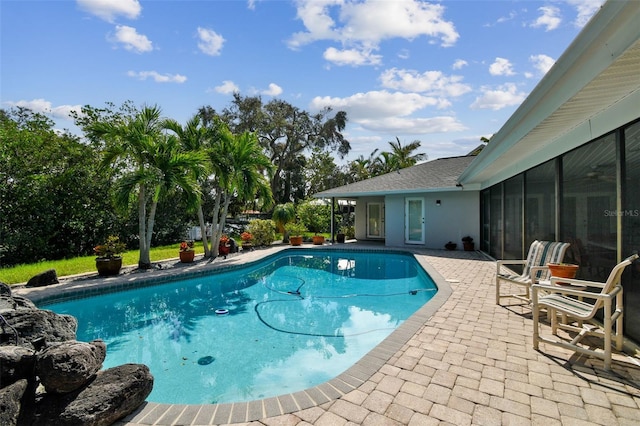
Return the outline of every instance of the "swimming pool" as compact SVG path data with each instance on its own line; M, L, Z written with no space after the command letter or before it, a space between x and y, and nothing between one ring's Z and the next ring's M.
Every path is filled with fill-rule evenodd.
M412 255L401 253L349 252L333 250L286 250L266 260L241 269L170 283L43 306L56 312L74 315L79 321L78 340L104 339L108 346L104 368L130 362L143 363L149 366L155 378L154 389L147 399L152 402L194 404L248 401L302 390L330 380L348 368L379 343L436 293L436 286Z

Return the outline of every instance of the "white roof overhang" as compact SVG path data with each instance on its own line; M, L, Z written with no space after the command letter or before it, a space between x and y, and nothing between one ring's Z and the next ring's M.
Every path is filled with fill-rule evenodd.
M640 117L640 1L616 1L608 0L590 21L520 106L477 157L461 175L459 180L466 188L474 186L485 188L581 145L635 119Z

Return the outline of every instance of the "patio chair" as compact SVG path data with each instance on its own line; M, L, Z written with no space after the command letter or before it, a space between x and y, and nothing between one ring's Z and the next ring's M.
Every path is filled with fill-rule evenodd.
M530 304L530 291L531 285L543 280L547 280L550 275L547 263L561 263L570 244L562 242L542 241L535 240L531 245L526 260L497 260L496 283L496 304L499 305L502 298L516 298L524 301ZM501 294L501 283L510 284L514 284L520 287L524 287L523 293L513 294ZM506 274L502 273L502 265L523 265L523 269L521 275L513 274Z
M618 264L614 267L605 283L556 277L551 277L549 284L536 284L532 286L533 320L533 343L534 349L538 350L539 342L543 342L600 358L604 360L604 370L611 370L612 343L615 342L616 350L621 351L623 342L623 290L620 283L622 274L625 268L638 258L638 254L634 254ZM558 329L578 333L572 340L552 339L540 336L540 313L541 309L546 309L550 320L552 333L557 336ZM591 349L585 345L577 345L586 335L595 335L604 339L603 351ZM597 312L604 307L603 323L594 319ZM600 288L599 292L589 291L588 288ZM562 314L562 322L558 322L557 314ZM575 287L581 288L586 290L580 290Z

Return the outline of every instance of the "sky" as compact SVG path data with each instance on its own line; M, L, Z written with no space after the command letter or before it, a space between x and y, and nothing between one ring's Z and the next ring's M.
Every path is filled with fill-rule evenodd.
M404 145L417 140L429 160L466 154L479 145L481 139L497 132L601 6L604 0L489 1L477 0L422 1L416 0L179 0L0 0L0 109L22 106L50 116L58 128L81 134L67 114L86 104L98 108L131 100L136 106L158 105L166 117L185 123L204 105L219 111L231 105L234 91L244 96L261 96L264 103L277 98L314 114L326 107L347 113L348 123L343 133L352 146L346 160L369 156L375 150L390 151L389 142L398 140Z

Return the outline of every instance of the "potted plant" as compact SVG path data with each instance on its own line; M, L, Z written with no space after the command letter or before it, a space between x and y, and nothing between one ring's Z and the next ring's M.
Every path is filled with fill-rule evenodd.
M219 251L218 249L219 255L226 257L230 253L229 238L228 236L224 235L222 235L219 242Z
M253 241L253 236L250 232L246 231L240 235L240 237L242 242L241 244L243 251L251 251L253 248L252 239Z
M109 236L104 244L94 247L94 251L97 255L96 260L96 267L99 275L106 276L118 275L122 266L122 257L119 255L124 252L126 247L124 243L120 242L119 237L115 236Z
M338 233L336 237L338 243L344 243L347 239L351 239L355 238L355 230L353 226L345 225L344 225L339 228Z
M302 244L304 231L306 233L306 228L303 224L296 222L288 222L284 227L289 236L289 241L292 246L298 246Z
M449 242L445 244L445 248L448 250L455 250L457 248L457 244L452 242L453 241L449 241Z
M316 245L320 245L324 244L325 240L325 237L322 235L318 235L316 232L316 234L312 236L313 244Z
M474 249L474 245L473 238L470 236L466 236L462 238L463 246L464 250L467 251L473 251Z
M184 263L189 263L193 262L195 256L194 243L191 239L188 241L182 241L180 245L180 249L179 253L180 261Z

